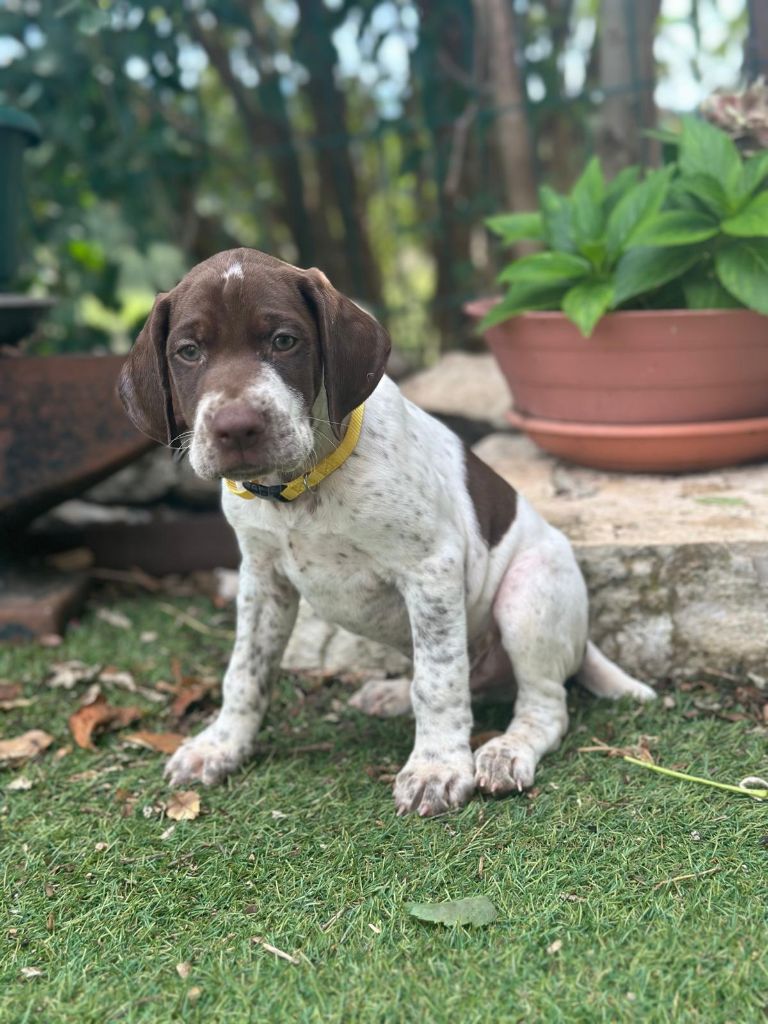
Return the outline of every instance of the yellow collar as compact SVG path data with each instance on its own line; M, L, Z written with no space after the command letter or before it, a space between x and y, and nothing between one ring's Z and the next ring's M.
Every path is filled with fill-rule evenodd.
M228 489L232 494L247 500L257 497L267 498L283 502L290 502L305 492L311 490L342 465L354 450L359 440L363 421L364 403L352 411L344 437L336 449L320 462L310 473L302 475L285 484L267 486L255 481L243 481L241 488L234 480L224 479Z

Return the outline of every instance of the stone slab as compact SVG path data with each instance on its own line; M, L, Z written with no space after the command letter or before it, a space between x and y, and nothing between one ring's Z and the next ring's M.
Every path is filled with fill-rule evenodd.
M633 545L654 545L699 543L714 544L744 542L768 543L768 463L704 473L671 476L610 473L568 465L544 453L523 435L496 433L485 438L474 447L475 452L515 486L552 524L561 528L576 545L596 546L608 544Z

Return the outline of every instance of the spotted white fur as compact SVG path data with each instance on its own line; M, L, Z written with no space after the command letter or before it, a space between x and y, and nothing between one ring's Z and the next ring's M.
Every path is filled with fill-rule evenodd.
M289 474L312 458L316 447L316 435L299 394L287 384L276 370L263 363L256 381L247 380L230 386L226 391L215 391L204 394L197 407L189 456L191 468L203 479L218 479L219 454L211 429L215 414L230 402L243 403L266 415L270 422L272 439L270 447L271 470L275 468L279 474Z
M225 677L222 713L207 730L184 744L172 757L166 770L174 784L219 781L250 757L266 706L270 675L279 664L302 595L318 614L359 634L384 641L413 656L413 679L370 682L350 703L362 710L382 714L414 710L415 744L393 787L398 813L437 814L466 803L475 787L496 794L531 786L540 756L557 747L569 724L563 682L574 673L587 688L604 696L652 699L653 690L627 676L587 642L587 594L569 543L520 497L516 517L497 546L490 548L482 537L466 481L465 456L461 442L448 429L405 399L385 376L367 402L361 439L349 460L314 491L288 504L243 500L223 489L223 509L238 538L242 554L236 645ZM470 753L470 653L488 637L501 644L514 669L517 691L514 716L505 734ZM284 415L290 452L306 447L310 421L291 404L285 386L267 378L247 393L250 401L268 401L275 415ZM194 426L193 465L203 476L208 465L206 422L222 396L205 398ZM315 409L315 446L328 445ZM512 696L514 681L501 680Z

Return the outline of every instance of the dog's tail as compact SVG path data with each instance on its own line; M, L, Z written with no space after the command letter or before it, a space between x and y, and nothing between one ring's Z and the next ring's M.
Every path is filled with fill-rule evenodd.
M631 677L609 659L593 643L588 642L583 663L577 675L577 680L583 687L596 696L612 699L627 697L643 702L651 701L656 698L656 693L651 687Z

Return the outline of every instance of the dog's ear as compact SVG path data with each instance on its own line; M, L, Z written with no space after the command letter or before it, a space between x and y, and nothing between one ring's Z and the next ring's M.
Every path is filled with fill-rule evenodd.
M391 347L391 341L385 329L372 317L333 287L321 271L313 268L303 274L301 285L303 293L315 315L320 341L324 380L330 421L337 438L341 433L341 423L346 416L369 397L379 382L384 372Z
M118 395L129 417L139 430L159 443L170 446L176 441L179 430L174 413L170 378L166 352L170 306L168 293L159 293L147 320L122 368L118 383Z

